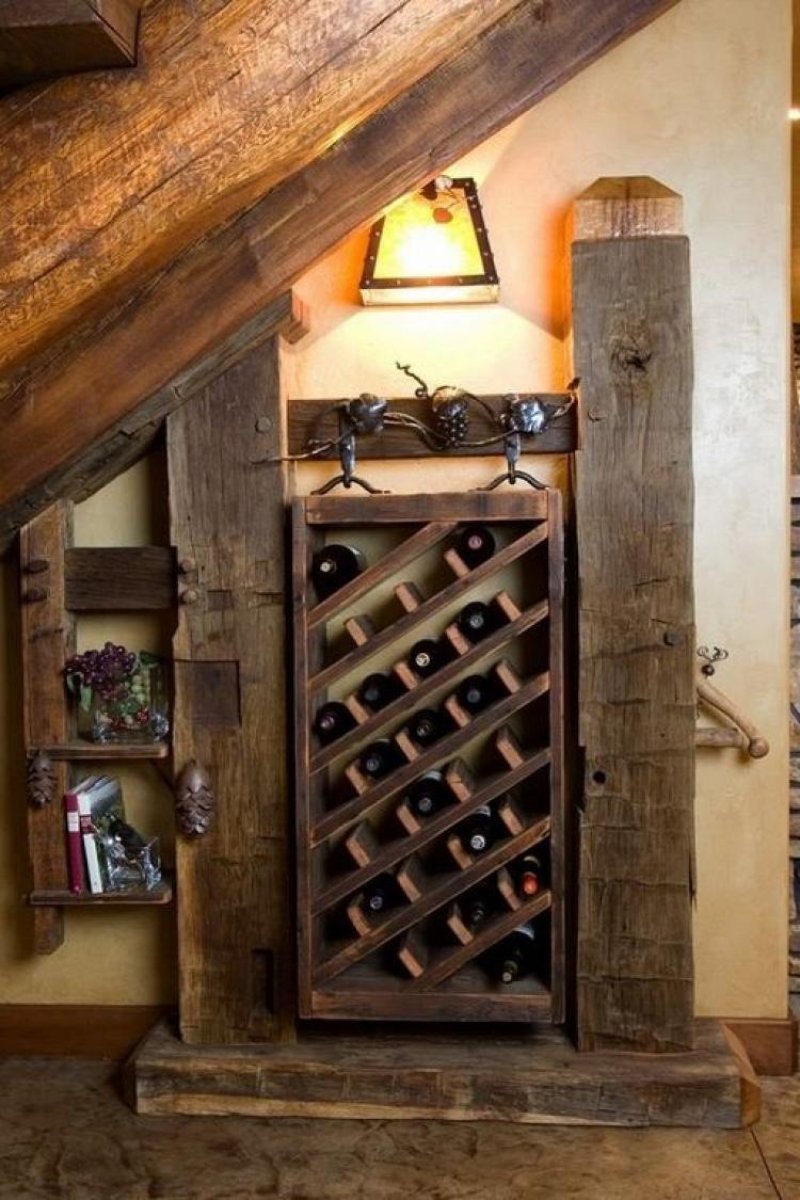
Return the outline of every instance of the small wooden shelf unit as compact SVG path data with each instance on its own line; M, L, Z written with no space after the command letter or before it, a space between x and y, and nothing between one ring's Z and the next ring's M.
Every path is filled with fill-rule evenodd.
M563 690L562 649L563 547L560 493L522 489L513 492L426 496L310 497L293 504L293 561L299 1006L300 1016L351 1019L559 1022L564 1020ZM321 601L315 596L310 568L315 552L332 541L362 548L369 564L357 578ZM536 969L508 986L497 980L497 949L515 927L531 922L537 938ZM440 770L450 796L445 806L426 818L417 816L407 800L409 787L430 770ZM470 571L453 546L460 528L476 522L491 528L496 544L493 556ZM492 671L501 685L490 706L471 716L457 704L456 687L467 675ZM346 703L356 726L325 746L312 729L316 711L330 699ZM417 676L407 661L410 646L422 638L445 639L451 660L427 678ZM487 803L493 809L494 837L485 853L471 855L457 834L466 819ZM356 695L363 676L379 670L392 674L401 694L384 708L370 712ZM473 643L463 636L455 619L467 602L491 603L499 621L486 638ZM415 745L409 733L409 717L423 706L448 713L448 731L430 746ZM389 737L398 753L399 765L379 780L366 777L358 762L365 745ZM514 863L531 849L545 865L544 887L532 897L518 895L513 880ZM366 912L363 889L386 872L393 874L398 899L376 915ZM478 885L490 899L490 916L472 929L461 907Z

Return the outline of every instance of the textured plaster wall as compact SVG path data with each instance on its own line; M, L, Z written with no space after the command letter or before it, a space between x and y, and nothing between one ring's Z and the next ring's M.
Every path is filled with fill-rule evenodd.
M698 898L696 924L697 1004L699 1013L780 1017L786 1013L787 695L788 660L786 475L788 350L789 140L787 126L791 17L789 0L682 0L678 6L460 163L456 169L477 177L503 284L500 305L449 310L365 311L355 303L364 236L355 237L301 279L298 290L313 304L314 333L292 351L297 396L344 396L367 390L397 395L408 391L393 362L408 361L432 384L450 382L485 391L559 388L569 375L565 219L571 200L600 175L650 174L682 193L692 250L696 377L696 581L698 638L732 651L718 682L755 718L772 742L772 755L758 763L743 763L731 752L698 755L697 824ZM70 914L65 947L49 959L33 960L25 954L26 921L17 901L26 884L20 848L22 809L14 571L5 563L0 601L0 1002L150 1003L173 998L174 978L170 917L163 913ZM78 510L78 537L85 545L148 542L160 520L152 509L153 471L145 465L131 471ZM368 467L380 485L404 491L462 488L488 480L497 462L448 465L415 462ZM129 789L143 821L163 824L171 801L152 774ZM166 633L149 620L133 629L115 620L108 633L144 645L162 644ZM563 463L536 464L542 477L566 485ZM325 468L298 471L299 488L313 487ZM84 644L106 637L106 626L80 630Z

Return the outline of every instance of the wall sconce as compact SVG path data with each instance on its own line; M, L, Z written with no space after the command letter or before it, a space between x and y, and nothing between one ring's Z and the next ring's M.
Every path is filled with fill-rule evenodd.
M394 206L372 226L360 287L363 305L379 305L496 302L499 294L498 277L474 180L469 178L454 179L441 175Z

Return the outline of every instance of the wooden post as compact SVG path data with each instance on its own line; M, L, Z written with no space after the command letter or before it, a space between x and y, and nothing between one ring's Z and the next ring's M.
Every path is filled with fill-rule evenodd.
M579 1046L677 1052L691 1046L693 1017L692 892L695 693L692 564L692 360L688 239L681 235L681 198L652 179L601 179L576 201L572 269L576 373L582 377L583 441L577 464L580 665L579 740L586 753L581 828L577 976Z
M72 502L59 502L48 508L20 531L20 594L23 652L22 674L23 684L25 749L28 756L28 836L34 891L68 889L62 796L66 790L68 765L64 761L50 762L35 754L40 746L62 745L71 739L71 714L65 697L63 669L67 657L74 651L74 620L66 608L65 585L65 553L72 536ZM56 907L34 908L34 949L39 954L53 953L63 942L63 911ZM49 784L42 789L41 778L45 777Z
M255 461L281 452L280 338L276 337L243 358L168 419L168 457L172 538L181 575L178 628L175 637L175 772L186 795L179 796L183 829L202 830L210 817L208 832L179 834L177 854L181 1034L188 1043L221 1043L291 1039L294 1034L294 959L290 912L286 714L284 526L285 482L281 464L255 465Z

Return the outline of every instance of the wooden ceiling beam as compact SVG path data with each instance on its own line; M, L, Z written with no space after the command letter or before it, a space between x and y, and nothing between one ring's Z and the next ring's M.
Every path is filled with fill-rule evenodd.
M135 61L140 0L0 0L0 91L62 74L107 68L131 66Z
M15 529L56 496L73 494L77 478L85 492L93 476L84 465L138 410L148 412L154 395L169 396L169 382L190 363L203 360L287 289L308 267L397 196L421 183L542 99L607 50L677 2L669 0L553 0L545 6L526 0L449 62L436 69L251 207L246 213L180 255L166 270L104 319L102 326L88 326L51 351L35 373L18 379L0 411L0 546L8 542Z

